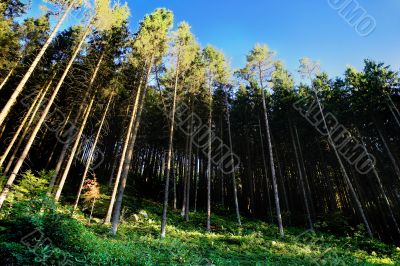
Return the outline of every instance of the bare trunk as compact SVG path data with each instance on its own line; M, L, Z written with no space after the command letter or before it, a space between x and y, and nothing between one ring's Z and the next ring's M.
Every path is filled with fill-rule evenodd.
M65 168L59 184L57 190L55 197L55 200L58 201L62 191L64 184L69 172L71 166L75 158L75 155L79 146L84 129L86 125L87 120L90 114L96 95L95 91L92 98L88 107L87 106L86 114L82 123L80 130L75 138L75 142ZM86 98L91 91L92 88L96 79L106 51L103 51L97 63L94 71L90 80L87 92L84 98ZM73 138L66 143L63 148L62 154L58 163L56 172L57 174L61 166L64 157L68 148L71 143ZM82 109L82 104L75 120L75 124L80 117L80 113Z
M114 161L113 163L111 172L110 177L108 183L108 187L111 188L113 184L115 170L117 166L118 160L120 157L119 151L120 147L119 141L117 141L114 154Z
M74 145L72 149L68 160L62 175L55 195L55 199L57 202L60 198L64 185L69 173L71 166L73 162L81 140L82 135L84 130L93 105L96 97L96 94L94 94L87 109L85 113L84 119L82 123L79 131L76 137Z
M185 217L186 221L189 221L190 201L190 187L193 170L192 163L192 154L193 134L193 113L194 113L193 109L194 109L193 105L193 101L191 101L191 114L190 125L188 149L189 149L188 154L188 163L187 167L188 171L186 174L187 174L186 193L186 200Z
M299 150L300 160L302 168L304 175L304 179L310 203L312 217L316 218L315 217L315 209L312 196L307 174L304 162L303 154L301 144L299 138L298 132L296 124L294 126L294 131L296 138L297 143Z
M128 152L124 160L123 167L123 171L121 175L121 182L120 182L118 195L113 212L111 233L114 235L116 234L120 220L120 217L124 192L131 164L136 139L140 124L141 116L145 98L148 80L153 62L153 58L151 58L149 65L148 72L146 73L145 82L143 89L140 95L139 104L137 109L137 113L135 116L135 122L131 138L129 142Z
M206 227L207 231L211 232L211 180L212 176L211 167L212 145L212 125L213 97L212 86L212 82L210 79L209 86L209 106L208 127L208 143L207 164L207 223Z
M321 114L324 125L327 131L329 144L331 145L334 151L336 157L339 163L342 174L349 188L353 198L356 203L359 212L366 227L367 232L372 239L373 235L367 219L364 210L355 190L351 182L344 165L335 145L332 139L330 129L327 125L325 117L318 95L316 91L314 91L320 114Z
M93 212L96 200L97 199L93 199L91 207L90 215L89 220L89 225L91 223L92 217Z
M178 171L179 163L178 163L175 170L173 174L173 198L174 196L173 201L173 207L175 211L177 208L177 191L176 187L177 175Z
M228 128L228 135L230 152L231 162L231 168L232 166L231 172L233 188L233 192L235 208L237 221L240 226L241 224L241 220L237 192L236 177L235 175L233 149L232 136L231 132L230 113L229 109L227 92L225 89L225 98L226 112L226 116Z
M88 88L86 91L81 103L80 103L78 111L72 124L72 131L70 128L66 133L65 131L67 139L63 146L62 150L58 158L54 173L49 185L49 193L53 188L57 178L61 169L70 146L73 142L76 135L74 135L74 128L78 123L90 94L92 88L101 64L103 60L105 52L103 51L96 65L95 70L92 75L91 79L90 79ZM62 134L63 130L60 130L60 137ZM67 125L64 125L63 127L63 128Z
M382 130L380 127L380 126L376 120L375 118L374 121L374 122L379 135L382 142L392 164L396 174L397 177L400 181L400 169L394 156L390 149L388 144L382 132Z
M397 221L393 212L391 204L388 198L383 185L380 177L375 165L373 165L372 170L377 182L379 186L379 189L387 207L389 211L390 216L393 222L398 233L400 234L400 229ZM356 129L359 136L362 144L366 153L368 153L368 150L366 145L358 129Z
M270 213L271 220L273 218L272 205L270 196L270 192L269 188L270 188L269 182L268 175L267 165L265 156L264 143L262 135L261 122L259 119L259 131L261 147L263 164L264 169L264 173L266 182L266 187L268 200L268 204Z
M41 49L31 65L27 71L17 87L6 104L3 108L0 114L0 126L1 126L11 110L11 109L16 103L18 97L24 88L25 85L35 69L50 44L56 35L58 30L72 8L75 2L76 1L71 1L71 2L58 21L54 28L49 37Z
M4 172L7 173L12 163L21 144L25 137L28 132L30 126L36 116L36 114L42 104L44 98L53 81L54 76L50 81L46 87L41 89L35 98L19 127L12 139L6 150L3 154L0 160L0 167L2 166L5 160L18 138L22 130L25 128L22 135L8 164ZM29 121L28 120L29 117L31 117Z
M178 87L179 69L179 55L178 57L175 76L174 94L173 97L173 104L171 112L171 119L170 123L168 149L166 161L165 174L164 200L162 216L161 229L161 238L165 238L166 234L167 216L168 203L169 193L169 184L171 165L172 151L173 147L174 129L175 118L177 91Z
M139 103L141 93L143 81L143 77L140 77L138 88L135 99L134 105L132 111L131 118L128 127L127 133L125 137L124 146L121 153L120 162L118 169L117 176L116 176L112 193L106 217L105 218L105 223L108 224L111 222L112 215L114 207L116 196L118 191L118 187L120 183L120 180L123 169L124 162L129 144L131 137L133 128L135 124L135 121ZM151 66L148 68L151 69ZM147 84L144 85L147 86Z
M289 121L290 133L293 147L295 155L296 163L298 170L299 177L300 181L300 183L305 205L307 218L309 225L310 230L314 231L313 227L313 223L311 217L309 204L303 177L303 175L299 158L297 147L295 141L293 130L293 126L291 122L292 121Z
M17 161L15 166L0 196L0 208L1 208L13 183L21 168L26 158L41 127L45 121L47 114L48 114L53 103L74 61L79 52L80 49L83 44L86 37L90 33L90 28L88 27L82 37L72 56L72 57L68 63L66 68L51 97L49 100L47 105L41 116L30 137L22 153Z
M74 211L75 211L78 205L81 194L86 177L90 167L92 165L94 153L97 146L98 141L100 137L107 113L113 97L113 95L111 94L108 101L101 120L95 139L90 151L89 152L88 159L86 163L85 169L83 174L81 183L78 192L74 206Z
M270 162L273 185L274 195L276 208L278 223L279 230L281 237L284 237L284 233L282 219L280 206L279 197L278 187L277 182L275 168L273 153L273 149L271 139L270 129L269 125L268 116L266 105L264 89L262 89L262 97L266 129L267 137L267 141L268 145Z
M13 73L17 65L15 65L8 73L0 85L0 92L2 89L5 85Z

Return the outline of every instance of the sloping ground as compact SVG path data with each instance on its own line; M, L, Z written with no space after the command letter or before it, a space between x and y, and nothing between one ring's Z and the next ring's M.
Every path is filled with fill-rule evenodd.
M286 229L286 239L279 239L277 227L258 221L244 219L241 229L234 222L234 216L226 219L216 215L212 215L212 222L215 226L212 233L206 233L204 229L205 213L193 213L189 222L183 221L178 212L170 211L166 239L159 239L161 206L145 200L137 214L127 216L119 228L118 235L114 237L109 235L107 227L101 224L101 220L95 220L90 226L81 214L72 219L61 213L39 216L3 223L3 232L0 245L0 251L4 261L29 265L33 262L50 265L61 261L67 265L286 265L400 265L400 249L358 236L343 238L337 238L331 235L313 233L294 228ZM35 232L31 237L28 230Z

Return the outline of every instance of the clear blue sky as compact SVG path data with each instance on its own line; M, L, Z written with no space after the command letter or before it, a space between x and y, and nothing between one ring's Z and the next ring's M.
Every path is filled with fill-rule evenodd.
M136 30L139 22L145 14L152 12L156 7L165 7L172 10L175 15L175 27L182 19L188 22L201 45L212 44L221 49L231 61L233 68L238 68L244 66L246 53L258 42L267 44L278 53L278 57L285 62L288 69L293 72L297 69L299 57L307 56L321 61L322 69L333 76L341 75L347 65L352 65L358 68L362 66L363 59L368 58L382 61L393 66L395 70L400 70L400 0L358 0L359 4L372 16L376 19L377 26L374 32L367 37L362 37L339 16L338 12L330 7L327 0L306 0L300 1L290 0L188 0L127 0L132 15L130 20L132 31ZM37 4L40 0L34 0L34 9Z

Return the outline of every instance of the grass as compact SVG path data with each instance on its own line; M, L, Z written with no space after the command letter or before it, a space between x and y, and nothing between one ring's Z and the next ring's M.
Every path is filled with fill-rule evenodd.
M96 219L89 225L82 214L75 215L74 219L49 222L43 229L52 241L53 249L63 251L68 255L63 255L74 265L252 265L399 265L400 255L400 249L360 236L338 238L332 235L308 232L298 228L285 228L286 235L284 239L279 237L277 227L257 220L244 219L241 228L236 224L233 216L226 218L216 215L212 216L213 229L211 233L205 232L205 213L191 213L189 222L184 221L179 212L170 210L168 216L167 238L163 239L159 238L161 209L161 205L150 201L143 201L140 207L136 209L135 214L125 215L119 228L117 236L110 236L108 227L103 225L101 220ZM35 257L43 257L43 254L39 252Z

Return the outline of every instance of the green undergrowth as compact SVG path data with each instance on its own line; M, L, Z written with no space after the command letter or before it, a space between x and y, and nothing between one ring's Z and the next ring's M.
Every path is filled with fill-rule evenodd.
M361 234L339 238L332 235L310 232L296 228L285 228L286 235L283 239L279 237L277 227L258 220L243 219L243 226L236 225L234 216L212 216L212 233L205 232L205 213L191 213L190 221L186 222L177 211L170 210L168 216L167 238L163 239L159 238L161 205L144 199L134 210L124 212L123 219L116 236L109 235L109 226L104 225L100 219L93 219L90 224L82 213L77 213L71 218L69 208L47 209L22 215L10 213L0 223L0 250L2 265L6 263L17 265L187 265L387 265L399 265L400 249L368 238Z

